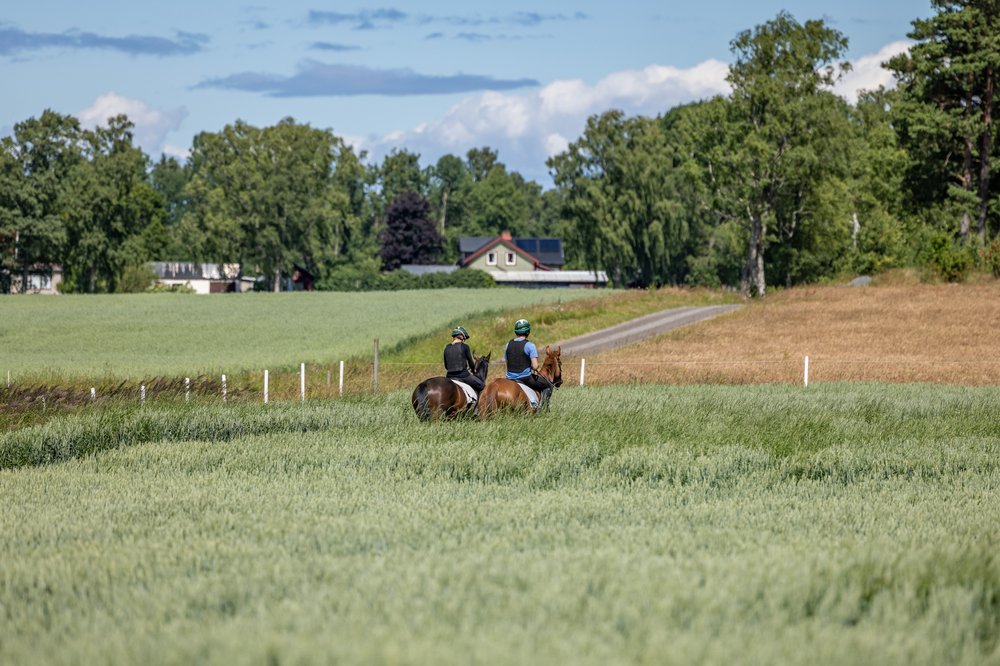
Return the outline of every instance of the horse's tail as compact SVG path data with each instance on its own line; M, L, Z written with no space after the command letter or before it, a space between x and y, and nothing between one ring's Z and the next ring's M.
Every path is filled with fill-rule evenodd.
M427 382L421 382L414 391L411 398L412 405L419 419L423 421L429 421L432 416L432 412L428 404Z
M488 384L481 393L479 398L478 413L480 420L486 420L497 411L497 395L498 385L495 381Z

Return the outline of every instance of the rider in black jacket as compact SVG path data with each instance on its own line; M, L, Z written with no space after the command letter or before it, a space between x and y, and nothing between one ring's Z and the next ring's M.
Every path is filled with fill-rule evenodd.
M449 379L454 379L470 385L478 394L484 389L485 383L469 371L475 369L474 362L471 351L465 341L469 338L469 334L463 326L458 326L451 332L453 339L444 349L444 360L446 375Z
M514 329L515 337L507 343L504 354L507 367L506 378L519 382L539 392L539 410L546 405L554 388L552 382L538 372L539 367L538 352L534 343L528 340L531 330L530 323L524 319L520 319L515 324Z

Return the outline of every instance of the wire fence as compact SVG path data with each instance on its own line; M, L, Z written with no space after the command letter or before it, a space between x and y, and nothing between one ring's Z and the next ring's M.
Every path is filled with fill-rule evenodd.
M17 376L8 369L5 387L0 387L0 405L6 411L55 409L130 400L142 404L152 401L190 402L211 400L271 403L278 401L328 399L415 387L423 379L444 374L440 362L380 361L376 359L343 361L332 364L300 364L297 371L279 370L241 371L235 374L203 375L192 377L155 377L144 380L87 382L79 379L66 385L19 383ZM836 381L935 382L954 384L1000 385L1000 358L922 358L910 356L820 356L769 358L682 358L619 362L568 356L562 366L563 387L582 387L626 383L701 383L720 384L799 383L807 388L811 383ZM502 360L492 363L488 380L503 376L505 364Z

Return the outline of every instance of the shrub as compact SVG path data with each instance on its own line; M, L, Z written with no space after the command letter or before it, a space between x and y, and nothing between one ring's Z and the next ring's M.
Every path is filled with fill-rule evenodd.
M154 283L157 277L151 268L145 264L135 264L126 267L121 276L119 281L116 286L117 293L140 293L149 290Z
M944 232L937 231L930 233L925 248L926 261L939 277L949 282L960 282L965 280L973 265L973 259L969 250L958 245L950 235Z
M347 267L342 267L332 273L318 284L319 289L337 291L389 291L423 289L466 288L487 288L495 286L495 282L489 274L483 271L474 269L461 269L448 273L431 273L419 276L413 275L401 269L385 273Z
M980 248L978 252L981 264L985 269L990 270L995 277L1000 278L1000 237L997 237L990 243L984 247Z

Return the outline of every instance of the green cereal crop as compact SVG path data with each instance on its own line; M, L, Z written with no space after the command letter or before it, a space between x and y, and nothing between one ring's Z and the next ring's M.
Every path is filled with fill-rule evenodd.
M1000 389L924 386L824 385L565 388L556 394L550 412L539 417L433 423L418 423L404 393L274 406L168 406L95 414L80 413L0 436L0 453L16 446L67 453L0 472L0 663L134 663L669 664L776 663L980 664L1000 661ZM70 451L69 443L87 440L91 449Z
M371 354L374 337L386 349L435 328L447 329L453 322L471 315L594 296L591 290L524 290L499 288L479 290L456 289L358 293L258 293L199 297L190 295L157 294L74 296L5 299L0 309L0 373L11 371L15 379L56 380L81 376L132 379L161 375L192 376L266 367L293 367L302 362L330 362Z

